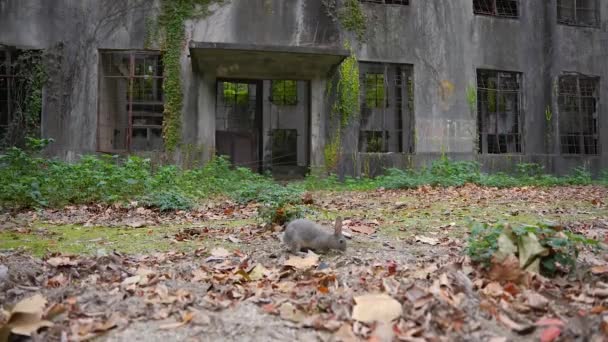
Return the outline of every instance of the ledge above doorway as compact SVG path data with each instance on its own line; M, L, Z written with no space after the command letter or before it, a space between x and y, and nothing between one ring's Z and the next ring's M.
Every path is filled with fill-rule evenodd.
M307 80L326 77L328 73L350 55L348 50L340 48L328 47L278 46L232 43L191 42L189 47L193 65L199 70L206 71L212 71L219 78L258 79L294 79Z

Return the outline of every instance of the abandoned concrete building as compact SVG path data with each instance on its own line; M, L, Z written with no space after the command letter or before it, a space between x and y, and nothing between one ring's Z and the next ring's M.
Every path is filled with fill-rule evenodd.
M208 160L215 154L228 155L235 164L278 174L302 174L310 170L331 168L331 144L340 136L335 168L348 175L374 175L389 167L418 167L445 154L457 159L479 160L487 171L511 171L517 163L542 163L548 172L564 174L581 165L596 173L608 166L608 115L608 28L608 0L250 0L210 1L210 12L183 20L184 36L177 52L178 69L169 69L175 62L163 42L171 34L154 34L165 0L0 0L0 136L10 135L18 126L11 125L20 106L16 95L23 91L18 73L24 52L40 51L46 75L42 93L40 135L55 140L46 153L69 161L87 153L140 154L187 165ZM345 87L336 89L340 68L353 54L358 64L357 95L359 109L346 124L335 120L333 101ZM363 16L363 27L352 24ZM177 104L180 109L172 112L166 109Z

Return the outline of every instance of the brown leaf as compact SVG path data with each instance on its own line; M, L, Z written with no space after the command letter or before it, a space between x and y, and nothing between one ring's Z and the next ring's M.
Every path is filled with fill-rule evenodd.
M439 239L423 236L415 236L415 240L416 242L420 242L434 246L439 244Z
M546 308L549 302L548 299L541 295L532 291L528 291L530 290L524 292L524 296L526 300L526 304L530 307L537 310L544 309Z
M159 326L159 330L169 330L178 328L184 326L192 321L193 317L193 313L191 312L187 312L182 315L182 318L181 322L171 323Z
M35 295L24 299L17 303L9 313L7 322L4 326L0 327L0 338L4 338L8 337L8 331L18 335L29 336L33 333L44 327L49 327L53 326L53 323L42 319L42 317L47 301L42 295L37 294Z
M375 229L371 227L363 225L355 225L349 227L351 231L363 234L370 235L374 233L375 233Z
M521 282L525 274L520 268L520 263L518 259L513 255L509 255L509 256L502 261L503 262L493 259L491 268L488 275L490 279L501 282L512 282L517 283Z
M282 304L279 308L279 316L283 319L298 323L302 322L306 318L303 312L295 307L294 305L288 302Z
M312 252L313 251L308 251L307 257L291 256L288 260L287 259L283 265L293 267L297 269L308 269L318 265L319 260L319 256Z
M355 334L354 333L352 328L350 324L345 324L334 334L334 338L336 342L358 342L359 340Z
M310 205L314 203L314 200L312 194L313 193L307 192L302 196L302 200L303 204Z
M596 266L591 268L591 272L596 275L599 275L608 273L608 265L605 265L601 266Z
M55 267L66 266L75 266L79 263L77 261L73 261L68 257L51 257L53 258L49 258L46 262L50 265Z
M222 247L216 247L211 251L211 255L215 257L222 258L228 257L228 256L232 255L232 253Z
M522 334L531 332L535 326L531 326L520 324L510 319L507 315L498 312L497 319L504 325L510 329L518 333Z
M353 308L352 317L354 320L366 323L381 322L389 322L399 317L403 311L400 303L391 297L385 294L368 294L353 298L356 304Z
M492 297L501 297L504 293L503 287L497 282L491 282L484 288L482 292L486 295Z
M543 327L548 326L558 326L562 327L564 326L564 322L558 319L552 318L544 317L540 319L534 324L537 326Z
M543 342L552 342L558 338L561 334L561 329L555 326L550 327L543 330L540 336L540 341Z
M47 280L47 282L46 286L50 288L58 288L63 286L67 284L68 280L62 272L54 277L51 278Z

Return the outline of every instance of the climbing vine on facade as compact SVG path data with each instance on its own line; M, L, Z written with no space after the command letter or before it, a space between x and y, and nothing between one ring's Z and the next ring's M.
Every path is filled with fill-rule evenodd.
M41 124L42 102L43 89L47 79L47 74L43 62L43 54L41 51L28 50L16 52L13 56L13 62L5 68L11 76L11 98L7 99L11 102L10 119L5 134L0 134L0 149L12 146L20 146L24 145L27 137L36 138L40 136Z
M163 84L165 100L163 127L163 136L167 151L173 151L181 142L181 113L183 105L183 92L181 82L181 58L186 42L185 22L190 19L204 17L210 13L209 6L215 3L223 3L223 0L161 0L161 12L158 18L158 25L149 25L159 31L149 32L149 36L158 36L161 40L161 49L163 53L163 58L165 78Z
M323 3L330 18L338 21L342 27L344 29L355 34L358 40L362 42L365 38L365 34L367 29L367 20L361 4L359 0L323 0Z

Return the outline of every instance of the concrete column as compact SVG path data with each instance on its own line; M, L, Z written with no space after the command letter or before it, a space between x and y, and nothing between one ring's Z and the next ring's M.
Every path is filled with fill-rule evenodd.
M197 145L203 149L203 160L208 162L215 152L215 121L217 93L216 76L209 72L202 72L199 79L197 93L198 97L197 110Z
M314 169L323 167L325 163L324 155L326 120L327 116L326 107L325 94L327 79L317 78L310 81L310 107L311 117L310 144L310 163L311 169Z

